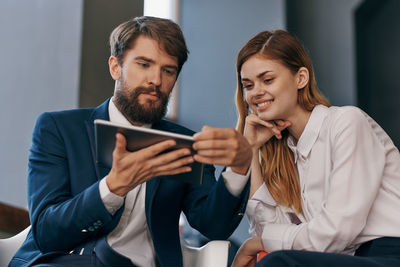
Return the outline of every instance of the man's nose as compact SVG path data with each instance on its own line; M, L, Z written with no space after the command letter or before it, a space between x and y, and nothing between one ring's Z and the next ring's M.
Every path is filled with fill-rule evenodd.
M161 84L161 70L153 68L148 74L147 83L148 81L149 85L160 86Z

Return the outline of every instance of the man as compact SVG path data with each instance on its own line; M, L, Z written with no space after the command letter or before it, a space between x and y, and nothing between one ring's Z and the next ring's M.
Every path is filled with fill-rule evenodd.
M248 195L248 175L251 158L249 145L245 138L234 130L205 127L196 135L193 147L198 152L192 157L188 148L161 153L175 145L173 140L164 141L135 152L127 152L124 135L117 134L112 166L107 167L96 163L94 156L95 152L93 123L94 119L104 119L129 125L134 125L192 135L192 131L162 119L165 113L168 98L179 73L187 57L186 45L180 27L169 20L151 17L139 17L122 24L113 31L110 38L111 54L109 61L110 74L115 81L114 96L95 109L81 109L41 114L35 126L29 158L28 191L29 206L32 228L26 240L11 262L10 266L32 265L45 266L182 266L182 260L178 227L180 212L184 212L190 224L210 239L226 239L234 230L242 218ZM188 165L195 160L207 164L227 165L227 169L216 183L214 176L214 167L206 164L202 185L192 185L167 179L163 176L190 172Z

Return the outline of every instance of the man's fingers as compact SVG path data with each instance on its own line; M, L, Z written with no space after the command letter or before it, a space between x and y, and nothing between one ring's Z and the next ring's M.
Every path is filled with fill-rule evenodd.
M126 153L126 140L124 136L121 133L117 133L115 137L116 138L115 143L115 147L113 151L113 158L116 159L117 159L121 158L124 153Z
M208 164L213 164L226 166L230 166L232 163L233 162L225 157L212 157L202 156L198 154L195 154L194 156L194 160L201 163Z
M185 148L183 149L178 149L167 153L161 154L149 160L149 163L152 168L156 168L156 167L162 170L175 168L192 163L193 159L191 155L190 157L191 152L189 149Z
M207 149L203 150L200 150L197 152L197 156L198 155L206 157L219 157L226 156L228 150L224 149Z
M238 148L239 145L237 140L235 139L230 140L222 139L209 139L211 140L206 140L196 141L193 145L193 149L195 149L198 153L200 150L211 149L224 149L230 147L234 148Z
M161 153L162 152L175 146L176 145L176 141L172 139L170 140L163 141L145 148L141 150L144 153L145 157L150 158Z
M169 175L173 175L183 173L189 172L191 171L191 167L185 166L183 167L182 167L175 169L163 171L159 171L155 173L155 177L158 176Z
M125 152L126 150L126 140L123 134L119 133L117 133L116 136L115 149L119 152Z
M197 133L193 136L196 142L197 141L211 139L226 139L232 137L233 137L237 134L235 130L231 128L216 128L209 126L203 126L202 131Z
M150 167L151 165L152 173L156 176L162 175L160 173L164 175L168 174L169 175L182 172L186 172L191 171L191 166L187 166L195 161L194 160L192 156L176 159L176 155L172 158L168 157L162 157L165 155L162 155L152 160L151 159Z

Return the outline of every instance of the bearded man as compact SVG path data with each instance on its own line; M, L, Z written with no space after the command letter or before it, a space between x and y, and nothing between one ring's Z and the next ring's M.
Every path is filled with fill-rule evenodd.
M110 36L111 55L108 62L110 73L115 82L114 95L98 107L91 109L79 109L45 113L39 117L34 128L29 158L28 189L29 210L32 226L26 240L11 261L9 266L182 266L182 259L178 226L180 213L184 212L191 226L210 239L227 239L239 223L244 213L249 191L249 172L251 160L250 146L244 137L233 129L223 129L207 127L195 135L194 149L197 153L192 156L189 149L170 150L176 143L172 140L164 141L135 152L126 151L126 138L121 134L117 134L112 166L103 166L95 161L94 119L102 119L127 125L134 125L190 135L195 132L163 119L169 96L188 54L183 35L178 25L169 20L152 17L138 17L119 25ZM191 172L189 164L195 161L205 163L202 185L194 185L163 178L167 176ZM217 181L214 176L214 168L211 164L226 165L226 169Z

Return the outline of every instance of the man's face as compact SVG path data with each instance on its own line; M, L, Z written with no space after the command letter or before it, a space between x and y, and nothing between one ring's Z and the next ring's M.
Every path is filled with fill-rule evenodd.
M165 114L170 93L176 81L178 67L177 58L167 54L157 41L148 37L142 35L137 38L132 48L126 51L123 60L122 67L115 57L110 57L109 63L112 76L116 81L114 96L114 102L123 115L133 124L154 123L160 120Z

